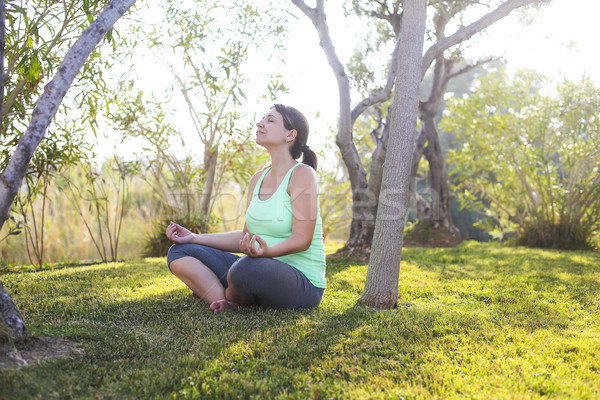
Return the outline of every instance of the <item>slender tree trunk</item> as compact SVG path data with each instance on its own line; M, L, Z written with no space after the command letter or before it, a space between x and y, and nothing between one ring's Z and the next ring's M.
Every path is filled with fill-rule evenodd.
M375 229L375 223L379 202L379 198L383 176L383 167L386 156L390 130L391 108L390 106L385 122L379 120L379 125L371 134L373 141L377 144L372 156L370 174L367 191L370 195L370 201L366 209L365 215L366 219L362 220L355 238L351 236L349 240L353 240L356 245L356 256L363 258L369 254Z
M366 305L388 310L397 304L399 267L402 253L403 231L408 208L408 199L411 169L419 102L419 86L421 79L421 70L426 19L427 0L405 0L403 20L401 29L400 50L401 59L397 76L390 130L391 132L384 167L378 211L370 261L364 290L360 300Z
M207 231L210 218L212 194L216 174L218 157L218 147L213 150L207 149L205 153L204 169L205 169L207 175L204 184L204 189L202 194L200 214L202 219L202 230Z
M10 331L8 333L17 344L25 343L29 338L29 334L26 325L20 312L12 300L11 296L5 289L0 280L0 323L6 326ZM4 88L5 80L4 65L5 43L5 0L0 0L0 132L1 130L3 115L1 112L1 107L4 101ZM0 346L4 339L0 334Z

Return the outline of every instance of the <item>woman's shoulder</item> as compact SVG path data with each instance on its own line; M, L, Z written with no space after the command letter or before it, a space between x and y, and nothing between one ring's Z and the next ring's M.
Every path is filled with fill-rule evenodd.
M292 172L290 179L290 185L294 187L303 187L305 188L314 186L317 182L317 177L316 172L313 168L308 165L300 163L300 164L296 166Z

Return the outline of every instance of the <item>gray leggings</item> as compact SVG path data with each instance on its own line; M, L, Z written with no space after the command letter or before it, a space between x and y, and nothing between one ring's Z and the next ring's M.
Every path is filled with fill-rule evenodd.
M210 269L219 279L224 288L228 287L227 277L228 273L235 290L244 297L256 297L258 305L267 307L285 309L299 309L310 308L318 306L323 296L325 289L316 287L307 279L305 275L292 266L272 258L253 258L246 256L241 257L224 251L197 244L175 244L169 250L167 257L167 263L170 267L171 262L182 257L190 256L199 260Z

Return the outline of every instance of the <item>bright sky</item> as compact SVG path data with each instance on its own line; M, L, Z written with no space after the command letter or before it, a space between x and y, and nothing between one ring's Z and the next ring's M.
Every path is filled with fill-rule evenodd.
M485 34L474 37L467 54L472 58L485 57L490 55L503 57L510 71L525 67L535 69L552 77L565 76L573 80L579 79L584 73L590 75L600 86L600 58L597 53L600 28L597 19L600 14L600 0L555 0L541 12L537 14L530 25L524 26L516 12L487 29ZM339 110L337 84L320 46L315 28L305 15L294 9L298 19L291 22L288 49L285 55L286 65L264 65L259 62L249 67L249 72L273 69L283 75L283 82L291 89L289 94L284 95L277 101L296 107L305 113L311 124L311 136L309 144L318 150L325 150L325 142L332 146ZM358 33L356 24L344 18L340 6L341 0L329 0L326 5L331 34L342 61L347 60L352 53L354 45L362 39ZM271 103L262 105L253 104L249 114L256 112L263 113L270 107ZM156 91L156 73L152 73L147 77ZM360 99L353 97L352 104L356 104ZM247 94L250 99L252 94Z

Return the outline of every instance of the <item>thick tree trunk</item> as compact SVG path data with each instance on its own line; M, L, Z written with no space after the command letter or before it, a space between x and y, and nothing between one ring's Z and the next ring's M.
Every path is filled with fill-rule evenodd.
M430 184L428 193L431 198L430 206L425 210L424 214L418 216L421 222L432 224L434 228L438 228L442 227L452 234L458 235L458 230L454 225L451 214L450 204L451 196L448 183L448 177L439 137L435 120L433 115L428 115L422 121L428 145L422 150L429 164L429 172Z
M29 334L25 323L21 314L9 294L4 287L0 280L0 322L10 330L9 334L11 339L17 344L25 343L29 338ZM3 338L0 335L0 346Z
M364 290L360 300L365 304L382 309L388 309L396 306L398 297L398 285L399 267L402 253L403 231L408 208L408 199L413 148L415 143L415 132L418 113L419 98L418 94L421 77L421 69L426 18L427 0L405 0L401 36L400 51L401 59L397 76L390 130L391 132L384 167L380 198L370 261Z

